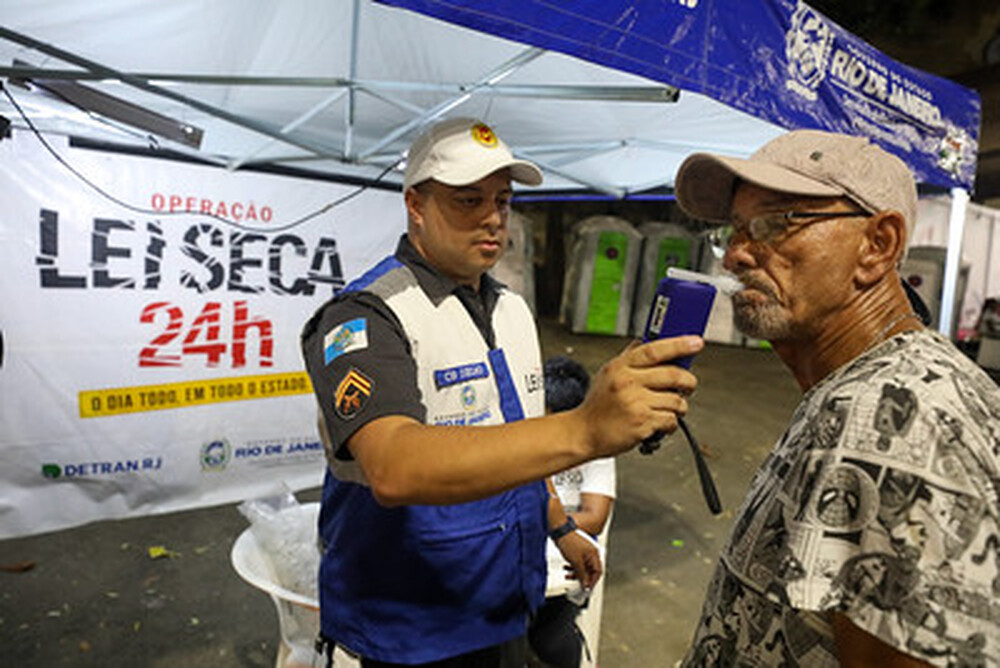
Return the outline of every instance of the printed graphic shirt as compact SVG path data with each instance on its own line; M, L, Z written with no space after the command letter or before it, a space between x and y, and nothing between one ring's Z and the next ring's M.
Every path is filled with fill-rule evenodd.
M1000 405L1000 391L987 375L938 334L925 330L897 335L830 375L806 393L784 435L756 473L713 577L685 666L839 666L828 610L843 612L853 623L901 651L937 666L1000 666Z

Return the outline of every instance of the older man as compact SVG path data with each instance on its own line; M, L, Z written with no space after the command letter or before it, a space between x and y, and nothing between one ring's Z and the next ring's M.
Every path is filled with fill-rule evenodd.
M916 189L910 172L901 161L863 138L815 131L793 131L772 140L747 160L697 153L683 162L676 180L678 203L690 216L725 225L714 232L724 249L724 266L746 286L733 297L736 326L751 337L767 339L805 393L786 431L754 477L711 583L686 666L715 665L793 666L998 665L1000 658L1000 393L994 383L946 339L921 326L897 273L916 215Z
M487 275L506 246L512 180L537 185L543 177L533 164L515 159L489 126L473 119L451 119L429 129L410 148L404 183L408 228L394 255L379 263L318 311L303 330L302 349L328 434L328 464L320 517L320 534L325 546L320 575L322 636L361 655L364 668L403 665L491 668L523 666L528 614L543 601L546 530L589 585L601 574L588 540L578 535L559 505L552 506L542 478L585 461L627 450L658 429L673 430L687 406L683 394L696 386L692 374L663 362L699 350L704 343L694 336L631 347L603 366L582 406L544 418L541 356L533 318L523 300Z

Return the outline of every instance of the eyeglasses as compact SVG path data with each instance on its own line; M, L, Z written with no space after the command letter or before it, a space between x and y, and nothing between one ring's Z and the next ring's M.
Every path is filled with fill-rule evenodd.
M871 213L861 210L852 211L824 211L802 212L793 211L764 214L753 218L745 222L713 228L704 235L718 257L722 257L737 235L744 235L752 242L770 244L786 235L791 227L800 229L810 225L831 219L862 216L867 217ZM794 220L807 220L808 222L793 224Z

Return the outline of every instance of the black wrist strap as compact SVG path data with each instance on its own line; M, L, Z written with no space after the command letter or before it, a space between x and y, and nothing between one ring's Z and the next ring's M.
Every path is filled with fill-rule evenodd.
M567 515L566 522L557 528L550 530L549 535L553 541L557 541L566 535L573 532L577 529L577 525L572 516Z
M683 418L678 416L677 421L688 442L694 457L704 497L712 513L718 516L722 511L721 502L710 471L698 444ZM642 454L649 455L658 450L665 432L656 432L641 443L638 449Z

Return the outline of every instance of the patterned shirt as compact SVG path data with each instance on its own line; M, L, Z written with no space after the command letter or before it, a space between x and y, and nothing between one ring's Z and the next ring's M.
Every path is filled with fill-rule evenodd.
M715 572L685 666L838 666L830 611L841 611L856 625L904 653L941 666L1000 666L1000 391L988 376L936 332L924 330L896 335L834 372L806 393L786 431L756 473Z

